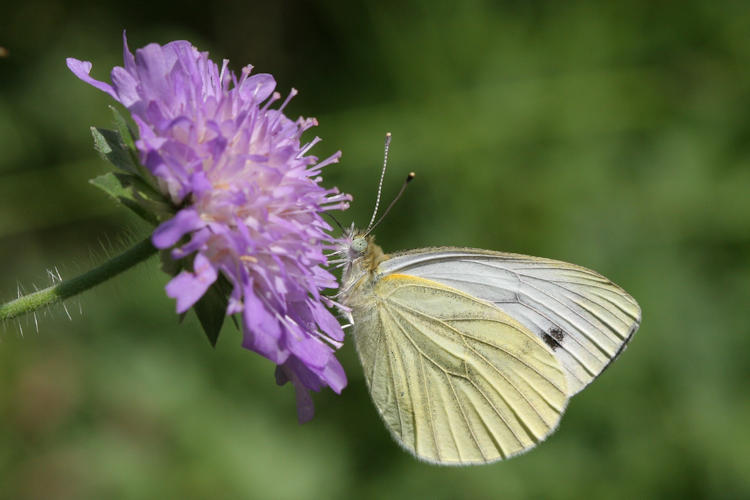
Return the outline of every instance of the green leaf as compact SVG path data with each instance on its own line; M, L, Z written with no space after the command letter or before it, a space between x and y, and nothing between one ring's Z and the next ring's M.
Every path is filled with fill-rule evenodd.
M115 173L115 176L132 188L136 201L144 208L155 214L160 220L166 218L171 218L176 211L174 207L164 196L141 177L137 175L130 175Z
M193 307L201 325L211 345L215 347L222 326L226 315L226 311L228 303L228 297L231 287L228 281L221 275L218 280L209 288L198 302Z
M130 191L114 173L110 172L89 180L90 183L103 190L113 198L119 201L120 197L126 197L130 196Z
M121 185L131 187L131 194L125 197L139 204L143 210L154 213L157 219L161 219L171 217L175 211L173 206L168 199L164 197L157 187L157 181L149 171L139 162L135 148L134 137L125 120L114 107L112 108L119 131L91 127L91 131L94 141L95 148L102 156L125 174L117 173ZM103 182L92 182L107 191L117 184L111 178ZM135 209L132 205L118 198L125 194L118 188L115 193L114 197L127 206ZM143 216L140 210L135 210L139 215Z
M139 195L137 186L143 182L133 175L121 174L111 172L92 179L88 182L101 189L118 202L134 211L135 213L148 222L154 225L158 225L159 219L158 214L162 213L166 210L172 210L170 207L156 201L147 199Z
M137 176L138 174L154 191L158 193L157 184L151 173L140 163L135 143L137 135L129 125L127 120L116 107L110 106L119 137L120 144L124 146L131 159L132 163L135 167Z
M122 115L116 107L110 105L118 132L123 143L130 151L134 152L136 151L134 138L135 136Z
M108 161L120 170L132 174L139 173L138 165L134 160L132 153L123 143L120 134L115 131L91 127L92 136L93 136L95 149Z

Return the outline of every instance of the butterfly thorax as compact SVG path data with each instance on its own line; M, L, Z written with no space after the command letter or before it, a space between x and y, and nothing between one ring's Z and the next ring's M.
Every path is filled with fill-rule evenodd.
M365 236L360 233L351 233L345 239L341 249L344 256L344 270L342 276L342 285L340 295L342 302L349 306L357 306L352 302L355 296L364 297L377 281L377 269L379 264L389 257L383 252L380 246L374 243L374 236Z

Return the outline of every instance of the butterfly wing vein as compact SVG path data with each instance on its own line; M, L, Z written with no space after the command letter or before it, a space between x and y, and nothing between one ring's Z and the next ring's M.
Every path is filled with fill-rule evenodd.
M444 248L409 252L395 255L381 264L378 270L382 275L402 273L431 280L492 303L509 316L516 319L550 347L567 374L569 395L577 393L601 373L622 351L640 324L641 312L635 300L622 289L604 277L589 269L558 261L521 255L460 248Z
M382 279L374 287L373 298L374 307L353 311L355 318L354 338L374 402L391 433L402 446L424 460L446 464L484 463L509 457L532 448L555 429L567 402L566 375L558 360L536 335L493 305L441 284L405 275L392 275Z

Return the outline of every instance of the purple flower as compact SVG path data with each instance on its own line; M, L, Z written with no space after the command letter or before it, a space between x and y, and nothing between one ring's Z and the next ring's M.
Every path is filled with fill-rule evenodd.
M239 78L229 70L227 59L219 66L185 40L164 45L150 44L131 54L124 38L124 67L115 67L111 73L112 85L90 78L91 63L70 58L66 61L71 71L82 80L111 95L130 111L140 133L136 144L141 161L156 178L163 193L179 208L175 216L156 227L151 240L158 249L170 249L174 260L193 256L192 272L183 270L166 285L167 294L176 300L178 314L189 310L222 274L232 286L226 314L240 313L243 320L243 346L277 363L277 382L292 381L296 387L300 422L311 419L313 410L308 390L319 390L327 385L339 393L346 384L346 376L333 351L344 341L341 326L326 306L336 305L320 291L338 286L334 276L324 269L328 262L323 250L330 248L329 225L320 217L323 211L347 208L351 196L321 187L320 169L339 160L340 152L322 161L306 153L319 139L301 145L301 133L318 123L313 119L290 120L281 112L297 91L293 90L277 110L270 107L280 98L271 74L250 75L252 66L244 67Z

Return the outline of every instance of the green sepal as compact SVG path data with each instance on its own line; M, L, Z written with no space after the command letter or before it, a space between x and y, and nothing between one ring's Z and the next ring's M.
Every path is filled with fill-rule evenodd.
M166 202L159 191L156 180L150 172L140 163L135 145L135 135L128 125L125 119L116 108L109 106L113 113L115 124L118 130L113 130L91 127L91 131L95 148L103 158L111 163L119 170L128 174L132 174L140 178L145 186L139 189L149 193L148 198Z
M170 204L163 200L160 194L154 192L152 188L140 178L134 175L110 172L89 180L91 184L101 189L118 202L134 211L137 215L153 225L157 225L159 221L171 217L174 213L174 208Z
M134 154L136 150L135 143L135 135L128 125L125 119L116 107L109 105L110 108L113 114L114 120L121 139L126 148Z
M132 174L137 174L139 170L130 150L121 142L121 137L118 132L106 129L100 129L95 127L91 127L91 131L94 142L94 149L101 154L103 158L110 162L121 171Z
M193 308L210 344L215 347L221 329L225 320L228 303L228 296L231 290L231 285L224 276L220 275L216 282L208 289L197 303L193 307Z
M140 164L136 147L135 142L136 135L129 126L126 120L116 107L109 106L113 114L114 121L119 135L120 144L123 145L130 156L135 168L135 173L145 180L151 183L152 187L156 185L152 176L144 166Z

